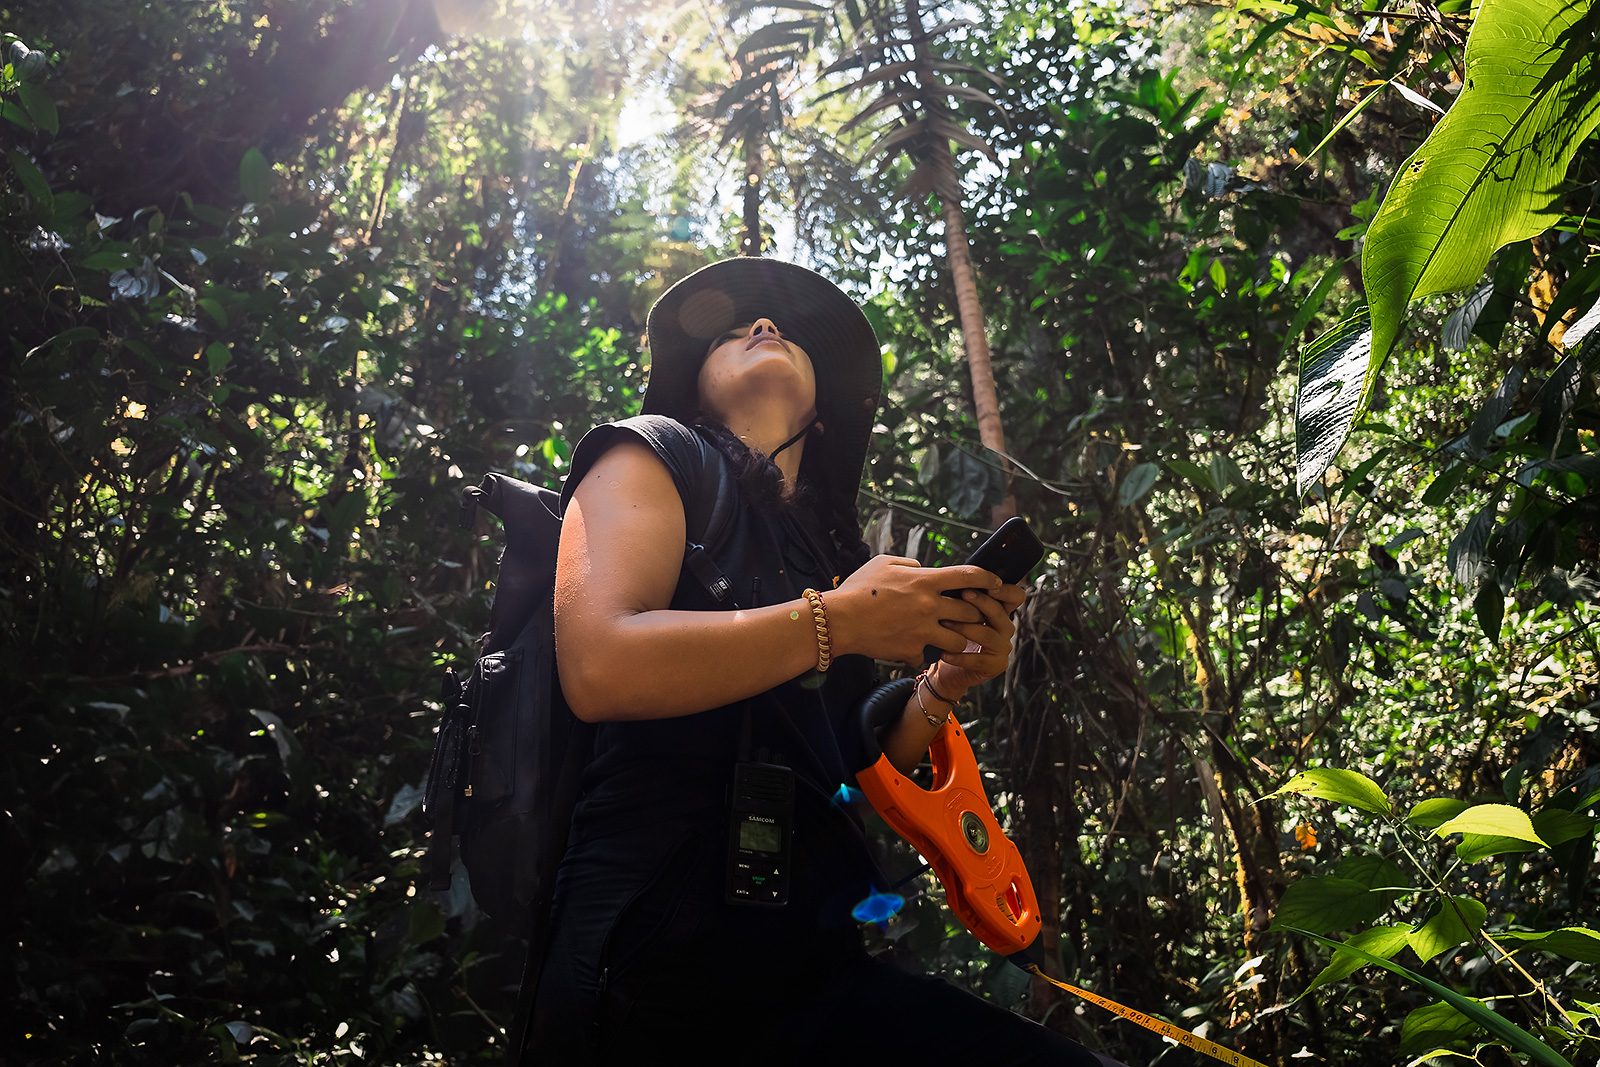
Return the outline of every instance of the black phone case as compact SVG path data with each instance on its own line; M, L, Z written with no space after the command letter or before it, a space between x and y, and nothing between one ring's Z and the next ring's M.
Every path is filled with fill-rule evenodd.
M984 568L997 575L1005 584L1015 584L1023 580L1044 555L1044 545L1020 516L1014 516L1003 524L970 555L964 563ZM930 644L924 648L924 664L932 664L943 652ZM963 590L946 590L943 595L959 599Z

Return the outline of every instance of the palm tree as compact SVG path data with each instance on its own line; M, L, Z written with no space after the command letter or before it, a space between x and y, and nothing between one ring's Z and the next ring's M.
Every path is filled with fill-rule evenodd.
M886 3L870 3L852 27L862 42L855 51L829 66L823 74L859 69L859 77L828 95L875 89L878 96L845 124L841 133L861 126L874 117L890 112L894 119L867 151L867 158L878 157L880 173L904 153L913 166L899 193L910 203L934 195L944 220L947 256L973 391L974 408L983 445L1001 456L1008 473L1007 496L992 516L997 524L1016 512L986 330L968 238L953 143L963 149L980 152L998 164L999 158L989 143L966 128L951 99L973 101L1005 114L1003 108L988 92L952 78L984 78L1003 88L999 77L975 67L934 54L934 39L956 29L975 25L968 20L952 19L927 27L918 0L904 0L899 10Z
M826 30L829 9L803 0L760 1L735 5L730 13L735 15L765 8L783 8L800 14L762 25L731 50L728 59L734 75L732 84L703 97L697 110L702 120L721 129L719 151L737 142L743 159L741 255L758 256L762 249L760 217L761 193L767 170L765 150L784 124L786 96L796 84L800 62Z

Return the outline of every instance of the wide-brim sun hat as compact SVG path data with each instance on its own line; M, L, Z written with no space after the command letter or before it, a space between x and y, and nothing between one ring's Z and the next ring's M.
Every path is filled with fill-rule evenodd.
M821 450L834 489L853 500L860 483L882 387L882 357L873 329L858 305L832 282L809 268L774 259L739 257L708 265L674 284L653 305L646 320L650 365L642 411L663 414L687 422L699 413L698 374L711 342L732 325L770 318L783 336L800 345L811 359L817 382L817 410L823 429ZM816 451L808 442L808 458Z

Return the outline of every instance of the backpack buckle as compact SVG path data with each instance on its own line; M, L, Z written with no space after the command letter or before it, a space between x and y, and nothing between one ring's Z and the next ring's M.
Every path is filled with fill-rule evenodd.
M714 561L703 545L689 542L685 556L685 566L700 583L715 603L720 604L727 600L732 590L731 582Z
M460 507L458 521L460 528L469 530L475 527L477 511L480 499L487 495L480 487L472 486L463 490Z

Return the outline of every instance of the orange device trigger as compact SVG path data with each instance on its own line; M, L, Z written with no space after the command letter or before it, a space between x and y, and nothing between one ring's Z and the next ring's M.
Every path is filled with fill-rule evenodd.
M925 790L897 770L881 752L875 730L899 716L911 694L912 680L904 679L875 691L862 707L863 738L876 761L857 774L857 784L881 816L931 864L945 889L947 903L968 929L990 948L1006 957L1026 950L1036 940L1042 928L1041 915L1030 877L1014 844L1005 836L993 814L971 746L954 716L947 719L929 747L934 770L932 787Z

